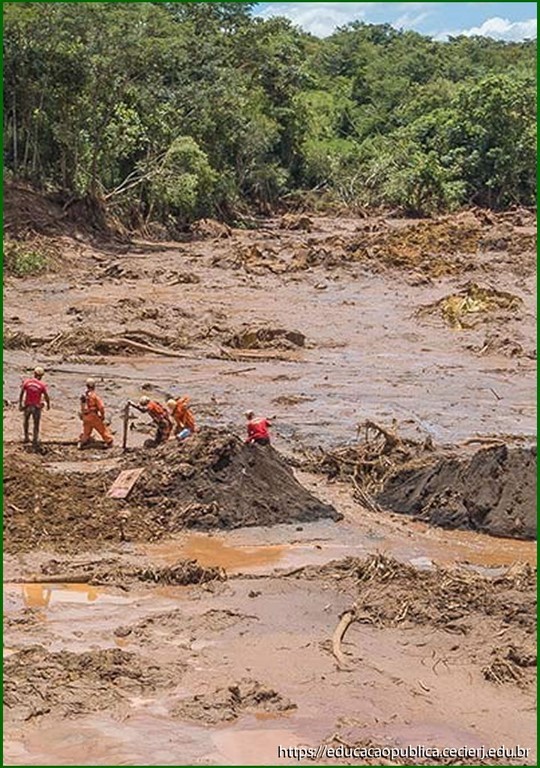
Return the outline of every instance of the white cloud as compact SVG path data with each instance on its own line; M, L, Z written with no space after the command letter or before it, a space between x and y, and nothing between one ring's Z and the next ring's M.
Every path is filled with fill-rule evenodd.
M416 14L406 12L393 22L392 21L392 26L398 29L412 29L416 27L419 23L423 21L431 15L427 12L423 12Z
M469 36L484 36L506 41L519 41L528 38L536 38L537 34L537 21L535 17L524 21L515 22L499 17L493 17L483 22L480 26L472 27L468 29L450 31L437 34L434 39L441 40L460 35Z
M441 12L445 6L450 4L437 2L301 2L275 2L255 11L262 19L277 16L287 17L296 25L318 37L325 37L333 33L336 28L354 21L359 21L381 23L383 19L396 28L412 29L425 28L425 19ZM463 35L467 36L478 35L502 40L513 41L536 37L536 18L515 22L499 17L492 17L483 22L480 26L462 29L456 29L439 32L435 29L431 34L426 30L423 34L430 34L437 40L443 40L451 36ZM486 6L486 3L471 3L466 5Z
M336 27L344 25L352 21L365 19L366 10L377 3L349 3L331 2L297 3L283 2L285 3L273 3L257 14L263 18L269 18L276 15L288 17L294 24L319 37L330 36Z

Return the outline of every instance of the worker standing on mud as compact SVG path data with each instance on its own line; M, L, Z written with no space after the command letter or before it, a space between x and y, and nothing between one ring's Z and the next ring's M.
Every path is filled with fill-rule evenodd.
M86 390L81 396L80 400L81 404L80 417L82 421L82 432L79 439L79 448L83 449L86 446L92 441L92 432L95 429L102 439L107 448L111 447L113 443L113 437L105 421L105 410L103 401L97 394L95 390L96 384L94 379L88 378L86 381Z
M129 404L138 410L143 413L148 413L157 427L154 439L145 441L145 447L154 447L168 440L172 430L172 423L166 408L156 401L152 401L146 396L142 396L138 404L129 400Z
M253 411L250 410L245 412L245 414L247 421L247 435L246 443L250 444L269 445L270 443L270 438L269 429L271 426L271 420L260 417L256 417Z
M194 416L188 406L190 399L187 395L176 399L172 399L168 400L167 404L174 423L174 434L178 440L183 440L190 436L195 432L196 428Z
M37 448L39 444L39 435L41 419L41 415L44 403L48 411L50 408L50 400L46 384L42 380L44 373L44 369L38 365L33 371L34 377L24 380L21 386L19 398L19 410L23 412L24 443L29 443L29 429L30 417L33 421L33 447Z

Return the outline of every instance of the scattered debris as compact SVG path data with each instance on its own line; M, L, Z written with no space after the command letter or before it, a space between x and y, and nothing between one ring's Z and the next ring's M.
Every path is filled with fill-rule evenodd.
M309 470L324 473L330 480L337 479L346 480L352 483L355 489L355 494L359 501L375 511L379 510L375 498L383 489L386 481L399 466L414 459L420 459L426 454L431 455L432 447L429 437L422 443L414 440L401 438L398 434L396 421L388 428L369 420L358 425L357 433L363 437L358 442L326 451L319 448L318 452L304 452L304 458L301 462L302 467Z
M451 326L458 329L473 328L477 323L490 318L497 312L504 311L513 315L519 310L523 303L521 299L513 294L490 287L481 286L473 282L469 282L458 292L445 297L432 304L427 305L418 311L418 316L437 313Z
M509 661L523 670L529 670L529 674L511 675L514 681L532 683L536 656L534 651L536 592L536 570L527 566L508 570L499 577L492 579L462 568L421 570L382 554L375 554L362 560L352 557L333 561L321 566L307 566L294 570L294 578L321 579L338 584L343 589L357 595L353 607L342 614L333 636L332 651L341 668L348 663L341 650L341 642L346 631L352 622L366 623L379 628L416 625L438 628L452 634L466 635L473 634L478 623L493 622L493 638L503 628L511 624L513 628L513 635L521 650L517 651L517 645L507 652L505 662ZM500 650L491 652L495 659L490 661L490 668L495 665L492 678L487 666L483 670L487 679L495 679L495 674L500 676ZM483 643L478 652L478 661L483 664L490 656L490 648Z
M223 581L227 578L224 570L216 567L203 567L194 559L182 560L173 565L155 567L151 564L141 565L129 565L113 559L75 563L71 560L62 560L52 559L41 565L41 577L35 580L36 583L85 583L97 586L111 584L124 587L135 582L145 582L154 584L175 585L183 586L208 583L214 581ZM24 583L32 583L31 579Z
M236 333L224 342L226 345L237 349L264 349L268 348L295 349L299 347L304 347L306 338L304 334L298 331L279 328L264 327L256 329L247 328L247 329Z
M126 499L134 485L144 471L143 467L134 469L122 471L115 480L106 495L111 498L122 499Z
M170 687L178 680L183 668L177 663L165 666L143 659L136 654L117 649L94 650L79 654L64 650L52 653L40 646L32 646L18 651L4 660L4 702L5 714L8 720L27 721L48 715L68 717L105 709L119 712L122 706L127 710L131 698L135 695L147 694Z
M200 721L206 724L215 724L220 722L236 720L240 716L245 714L262 712L273 713L284 713L296 709L296 705L271 688L266 687L257 681L249 679L243 679L236 683L216 690L210 693L196 695L191 698L180 701L172 711L174 717L181 719Z

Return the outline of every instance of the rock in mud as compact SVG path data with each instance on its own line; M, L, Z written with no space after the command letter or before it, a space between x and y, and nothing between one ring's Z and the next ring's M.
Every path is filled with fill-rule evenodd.
M199 239L214 238L226 238L231 236L232 232L231 228L225 224L212 219L202 219L193 223L190 227L190 232Z
M471 458L445 457L420 468L404 468L395 473L386 481L384 489L378 496L377 501L383 506L395 512L410 514L417 518L441 527L475 530L498 536L522 539L535 539L537 530L536 513L536 446L530 448L510 447L503 445L480 450Z
M284 214L280 222L280 228L288 230L293 230L310 232L313 227L313 220L306 215L300 214Z

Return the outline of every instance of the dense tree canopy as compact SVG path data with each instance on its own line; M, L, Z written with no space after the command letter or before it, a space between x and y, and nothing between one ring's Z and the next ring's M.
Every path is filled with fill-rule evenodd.
M331 198L358 205L391 205L409 213L428 214L471 203L499 208L515 203L534 204L536 175L536 42L505 43L483 38L456 37L444 43L386 25L349 24L322 41L293 27L286 19L261 20L252 16L253 3L4 3L4 167L10 175L71 197L88 195L122 204L176 226L196 216L212 214L230 217L246 206L266 208L287 194L316 188Z

